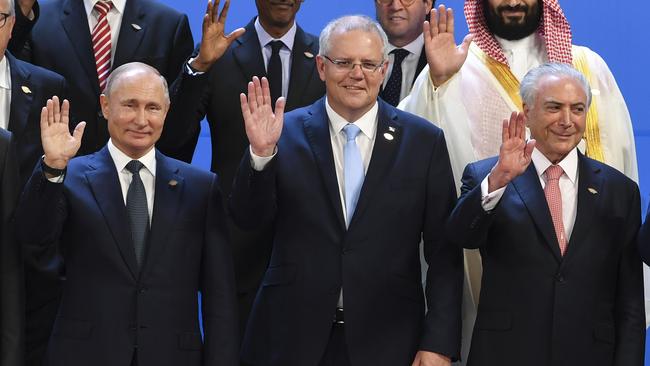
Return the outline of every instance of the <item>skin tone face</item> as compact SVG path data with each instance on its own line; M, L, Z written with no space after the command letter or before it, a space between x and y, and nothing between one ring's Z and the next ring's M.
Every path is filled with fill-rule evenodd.
M317 66L320 77L326 84L326 91L329 104L334 110L348 121L355 121L372 108L377 99L378 94L386 72L387 66L385 62L375 71L362 70L360 65L355 65L352 70L341 69L322 56L317 56ZM333 60L344 60L355 64L366 63L380 64L383 62L382 41L379 35L361 30L355 30L347 32L333 34L330 39L331 48L326 56Z
M103 113L107 120L109 133L115 146L131 158L136 159L144 155L151 150L161 134L166 114L169 107L169 102L165 95L164 86L159 76L149 70L136 68L122 73L114 83L108 95L101 94L100 99Z
M279 39L282 36L291 28L294 23L296 14L300 8L303 0L256 0L256 4L260 22L264 29L272 36Z
M7 47L9 41L11 37L12 30L15 22L15 16L11 16L6 18L6 22L3 27L0 28L0 61L4 57L4 53ZM0 1L0 12L5 13L5 14L10 12L10 7L7 1Z
M539 26L541 14L541 3L536 0L486 0L485 7L485 15L488 27L493 33L502 38L510 40L515 40L523 38L533 33Z
M571 77L548 75L539 79L537 95L533 106L524 104L524 112L527 118L527 123L531 133L531 137L536 140L536 148L546 156L551 162L556 163L562 160L580 142L586 126L587 104L587 96L579 83Z
M424 22L427 12L432 8L432 0L416 0L411 4L407 6L403 4L401 0L393 0L388 4L383 4L375 1L376 13L376 18L386 33L391 44L397 47L402 47L410 43L418 37L422 32L422 23Z

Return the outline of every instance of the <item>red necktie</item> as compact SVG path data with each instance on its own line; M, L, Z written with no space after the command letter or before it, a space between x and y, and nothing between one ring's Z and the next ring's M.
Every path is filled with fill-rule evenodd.
M546 178L546 183L544 191L548 204L555 230L555 231L561 253L563 257L567 248L567 243L564 225L562 215L562 202L561 193L559 185L559 179L562 175L564 173L562 168L557 165L551 165L545 170Z
M100 91L104 90L109 73L111 69L111 32L108 20L107 15L113 5L111 1L99 1L93 6L99 15L97 23L91 32L93 48Z

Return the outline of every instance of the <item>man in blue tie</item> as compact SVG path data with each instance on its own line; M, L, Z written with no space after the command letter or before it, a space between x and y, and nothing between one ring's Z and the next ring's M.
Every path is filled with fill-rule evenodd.
M243 158L235 180L229 204L233 218L238 225L250 229L270 222L274 223L272 258L256 298L243 341L242 360L252 365L337 365L447 365L459 355L462 272L462 252L447 243L443 231L444 222L455 201L455 190L443 132L424 120L398 110L377 98L387 67L387 38L380 26L366 16L346 16L333 21L321 32L317 69L326 86L326 96L311 105L284 115L285 99L272 100L268 80L254 78L240 99L250 146ZM430 266L427 276L426 303L421 284L419 245L424 237L425 257Z

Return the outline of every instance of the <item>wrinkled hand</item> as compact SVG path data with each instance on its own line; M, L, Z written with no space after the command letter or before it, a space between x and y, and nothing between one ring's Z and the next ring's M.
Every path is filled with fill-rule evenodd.
M42 107L40 124L41 132L41 138L43 149L45 155L44 160L46 165L58 169L64 169L71 158L75 156L80 147L82 138L86 123L81 122L76 126L71 136L69 129L69 110L70 108L68 100L64 100L60 106L58 96L53 96L52 99L47 99L46 106Z
M424 351L421 350L417 352L415 359L412 364L412 366L451 366L451 361L449 357L432 352Z
M268 80L264 76L261 80L254 76L252 82L248 82L248 97L243 93L240 94L241 107L244 120L246 133L254 154L263 157L267 157L272 155L274 151L281 134L283 123L283 117L285 105L285 101L284 97L279 97L275 103L275 114L272 108L272 104Z
M430 21L424 21L423 30L426 56L429 67L430 76L433 83L436 87L440 86L458 72L464 63L467 57L470 44L473 38L471 34L467 35L459 46L456 46L454 35L454 17L452 8L446 8L442 3L437 9L432 9L430 13Z
M523 173L531 162L532 152L536 142L534 139L526 141L526 132L525 117L523 113L517 112L513 112L510 117L510 120L504 119L502 130L502 144L499 151L498 161L489 174L488 183L488 191L492 192L502 187L504 187L512 180Z
M36 1L37 0L18 0L17 3L20 9L22 14L27 17L29 16L31 12Z
M209 0L202 24L202 38L198 55L193 61L191 65L195 70L202 71L207 71L213 63L217 61L225 52L233 41L235 40L245 32L244 28L239 28L225 36L225 24L230 3L230 0L225 0L224 7L218 16L218 8L220 0L215 0L214 4Z

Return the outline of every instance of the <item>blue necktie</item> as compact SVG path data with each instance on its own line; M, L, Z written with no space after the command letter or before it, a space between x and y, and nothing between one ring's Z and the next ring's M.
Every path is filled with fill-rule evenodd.
M344 178L345 200L346 212L347 216L346 221L346 226L349 226L356 207L364 179L364 167L360 152L355 140L356 136L360 133L359 127L353 124L347 124L343 129L347 139L344 149Z
M136 260L139 268L141 267L143 260L149 227L149 217L146 193L144 186L139 173L144 165L139 160L132 160L126 165L126 169L132 173L132 179L127 192L126 206L130 221L131 230Z

